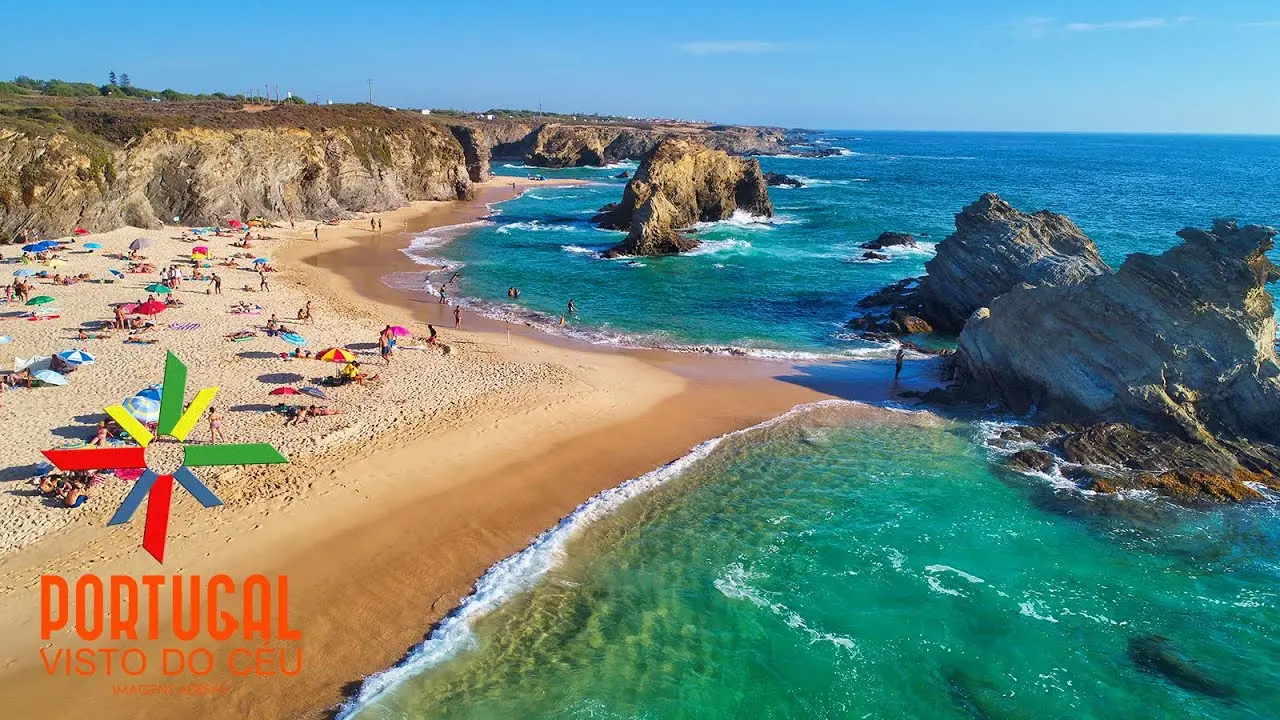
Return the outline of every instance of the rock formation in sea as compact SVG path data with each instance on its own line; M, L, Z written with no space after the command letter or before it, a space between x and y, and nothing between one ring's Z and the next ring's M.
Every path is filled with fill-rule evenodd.
M725 151L711 149L683 138L661 141L641 164L627 185L621 203L592 219L602 228L629 231L626 239L605 253L606 258L627 255L657 255L684 252L698 246L698 241L679 232L697 222L725 220L739 209L753 216L771 217L773 213L763 175L756 160L729 156Z
M879 250L888 247L900 246L909 247L916 247L917 243L915 237L908 233L885 231L880 234L875 240L862 243L859 247L869 250Z
M767 172L764 177L767 187L783 186L797 188L804 187L804 183L800 180L791 176L774 172Z
M708 126L693 124L669 124L647 123L632 126L610 123L553 123L530 126L526 135L506 141L496 142L492 149L493 157L517 158L529 166L555 168L605 165L626 160L640 160L649 155L660 142L667 139L686 139L736 155L759 154L778 154L786 151L788 135L780 129L737 126ZM515 135L515 128L508 128L505 135Z
M887 287L857 303L861 314L849 322L851 328L878 333L903 334L905 325L894 320L895 316L912 318L911 324L953 334L958 333L972 314L1003 293L1022 285L1067 285L1111 271L1099 255L1096 245L1067 217L1044 210L1029 214L1020 212L993 193L987 193L955 216L956 231L937 245L937 254L925 264L927 275Z
M1280 367L1277 363L1273 300L1265 285L1280 277L1280 270L1266 257L1276 230L1256 225L1238 227L1233 221L1217 221L1209 231L1189 227L1177 233L1184 241L1159 256L1135 252L1116 271L1058 287L1016 288L996 298L963 328L954 362L958 385L969 396L992 399L1019 413L1034 408L1041 417L1130 422L1140 427L1179 432L1189 439L1209 440L1221 434L1280 443Z

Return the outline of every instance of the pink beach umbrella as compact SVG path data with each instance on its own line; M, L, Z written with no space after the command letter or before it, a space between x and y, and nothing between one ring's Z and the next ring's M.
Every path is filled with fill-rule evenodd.
M391 326L390 330L393 335L402 337L407 336L411 334L410 330L402 326Z

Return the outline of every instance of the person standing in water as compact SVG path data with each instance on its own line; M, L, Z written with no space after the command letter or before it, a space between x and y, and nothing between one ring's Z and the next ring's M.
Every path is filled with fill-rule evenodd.
M445 284L442 284L439 289L439 304L446 304L447 300L447 289Z
M571 298L568 302L568 314L572 315L576 313L576 306L574 300Z
M371 231L376 231L376 219L371 217L370 219Z
M898 380L903 367L905 353L903 348L899 347L896 354L895 363L894 382L896 383Z

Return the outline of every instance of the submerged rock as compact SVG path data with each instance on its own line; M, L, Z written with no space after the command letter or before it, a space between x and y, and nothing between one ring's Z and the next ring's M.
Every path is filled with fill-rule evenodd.
M875 240L860 244L860 248L874 250L897 246L915 247L917 244L914 236L908 233L885 231L880 234Z
M1038 417L1079 423L1118 422L1174 434L1217 449L1219 437L1280 443L1280 372L1275 346L1276 326L1272 297L1264 286L1280 277L1280 271L1266 256L1276 230L1258 226L1237 227L1233 221L1217 221L1211 230L1185 229L1177 233L1185 242L1160 255L1132 254L1116 273L1092 277L1073 285L1015 289L999 297L966 324L953 364L959 394L974 400L995 401L1020 414L1035 408Z
M875 260L882 261L891 259L889 255L875 252L869 250L861 255L861 260Z
M627 179L630 177L630 173L627 171L622 171L612 176L612 177L616 179Z
M1234 688L1207 675L1179 652L1168 638L1157 635L1131 637L1128 643L1128 654L1131 661L1139 670L1164 677L1178 687L1220 700L1234 700L1239 694Z
M994 194L989 192L955 216L956 231L937 245L937 254L924 265L927 273L909 285L898 283L857 303L864 314L884 315L896 308L923 319L935 329L952 334L959 333L971 315L997 297L1019 286L1070 285L1111 270L1100 257L1096 246L1069 218L1044 210L1029 214L1020 212ZM849 326L861 330L858 317Z
M727 220L738 209L754 216L772 217L773 212L763 175L756 160L732 157L722 151L710 149L687 140L663 140L642 163L626 187L621 204L592 218L601 228L627 230L629 234L624 241L605 253L605 257L628 255L657 255L683 252L697 247L699 242L682 234L680 230L701 221Z

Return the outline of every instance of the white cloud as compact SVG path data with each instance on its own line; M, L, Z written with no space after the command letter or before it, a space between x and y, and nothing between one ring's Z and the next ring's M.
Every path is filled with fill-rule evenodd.
M755 41L695 41L683 44L679 47L683 52L698 55L731 54L754 54L776 52L783 50L784 46L778 43Z
M1192 18L1188 16L1180 16L1172 20L1164 18L1145 18L1130 20L1112 21L1091 23L1087 22L1072 22L1064 25L1063 30L1070 32L1117 31L1161 29L1190 22Z

